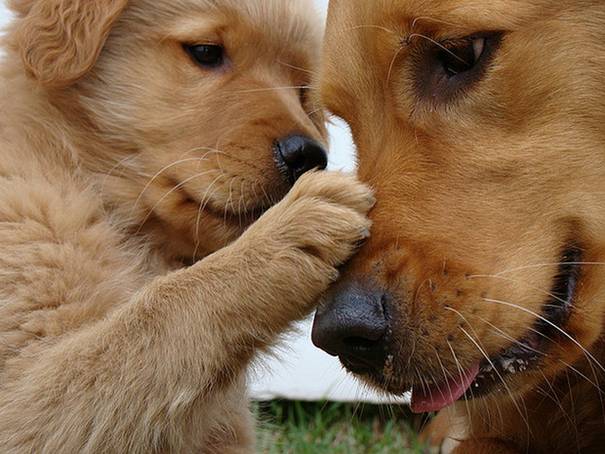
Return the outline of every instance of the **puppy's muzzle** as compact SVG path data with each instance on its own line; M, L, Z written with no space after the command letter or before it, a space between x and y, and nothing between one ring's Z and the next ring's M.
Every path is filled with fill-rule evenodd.
M324 147L314 140L308 137L299 135L292 135L276 141L274 149L276 165L289 184L293 185L301 176L307 172L315 169L320 170L325 170L328 163L327 153Z

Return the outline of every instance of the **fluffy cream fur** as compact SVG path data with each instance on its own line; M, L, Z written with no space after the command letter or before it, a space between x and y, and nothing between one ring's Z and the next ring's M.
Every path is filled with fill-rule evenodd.
M7 55L0 68L0 451L8 453L136 453L251 452L254 442L245 395L244 373L256 351L270 347L291 322L307 314L370 227L365 215L373 201L369 190L351 177L323 172L306 175L284 199L288 189L273 162L272 142L294 132L321 140L325 136L322 114L307 101L305 91L317 57L320 35L317 19L306 1L108 0L12 0L11 7L19 14L6 36ZM181 44L210 43L224 45L230 63L218 71L204 70L192 62Z

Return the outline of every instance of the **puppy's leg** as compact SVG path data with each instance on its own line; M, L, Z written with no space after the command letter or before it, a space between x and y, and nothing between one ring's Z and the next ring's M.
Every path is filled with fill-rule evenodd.
M204 445L203 448L196 452L200 454L242 454L249 453L254 451L256 436L254 419L251 413L245 387L245 377L242 377L242 382L240 388L224 396L228 398L229 402L221 402L222 409L226 414L220 419L224 420L214 426L209 436L204 437L208 440Z
M369 224L365 216L374 201L366 187L345 176L318 173L304 176L289 195L246 232L237 242L192 267L159 279L140 291L132 301L103 320L50 344L33 357L19 357L13 360L0 389L0 444L5 452L108 452L115 453L184 452L204 447L187 444L185 433L194 421L202 433L209 433L220 410L222 393L229 392L258 349L269 347L290 323L308 313L319 296L338 275L336 268L352 254L358 242L367 236Z

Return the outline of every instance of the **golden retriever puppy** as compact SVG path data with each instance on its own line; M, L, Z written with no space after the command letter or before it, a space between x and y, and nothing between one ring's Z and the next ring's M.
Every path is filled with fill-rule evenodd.
M349 370L381 389L398 394L412 389L412 409L419 413L446 410L426 435L438 443L448 431L457 453L540 453L603 452L605 441L605 265L605 3L600 0L492 0L396 0L390 1L332 0L321 80L321 96L329 109L349 122L359 149L360 179L375 186L378 202L370 217L373 222L372 237L343 272L343 278L320 306L314 329L314 342L340 359Z
M298 0L14 0L9 4L18 15L5 37L6 56L0 68L0 450L4 453L223 453L252 451L253 439L245 392L244 373L255 353L270 347L290 324L310 311L318 297L338 275L337 269L369 233L366 213L373 201L372 193L352 177L309 170L326 166L323 115L309 102L306 88L317 59L321 34L310 3Z

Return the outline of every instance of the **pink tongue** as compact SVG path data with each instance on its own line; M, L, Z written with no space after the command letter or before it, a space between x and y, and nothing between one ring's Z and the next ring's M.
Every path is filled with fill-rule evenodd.
M443 384L414 388L412 394L412 401L411 408L414 413L427 413L439 411L451 405L457 401L464 395L476 378L479 373L480 367L478 362L477 364L457 378L453 378Z

